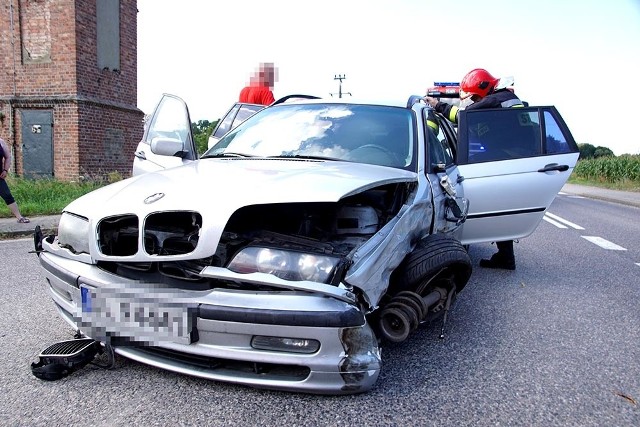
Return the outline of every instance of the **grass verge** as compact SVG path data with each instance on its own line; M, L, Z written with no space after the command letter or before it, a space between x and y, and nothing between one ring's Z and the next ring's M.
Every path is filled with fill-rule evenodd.
M59 214L66 205L82 195L94 190L107 184L107 182L94 181L78 182L64 182L51 179L47 179L31 180L22 178L8 177L6 181L15 199L22 214L27 217L31 216L52 215ZM0 198L0 217L12 217L12 214L4 202Z
M603 180L599 180L589 179L572 175L567 182L572 184L596 187L615 190L621 191L640 192L640 181L637 181L625 179L610 182Z

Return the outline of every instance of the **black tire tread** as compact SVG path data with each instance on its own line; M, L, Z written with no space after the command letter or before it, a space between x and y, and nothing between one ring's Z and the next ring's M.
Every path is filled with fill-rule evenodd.
M458 292L466 285L472 270L471 261L468 254L460 242L448 236L440 234L431 235L419 242L414 251L409 254L396 270L392 276L391 294L406 290L414 291L423 281L437 274L444 268L450 268L454 275Z

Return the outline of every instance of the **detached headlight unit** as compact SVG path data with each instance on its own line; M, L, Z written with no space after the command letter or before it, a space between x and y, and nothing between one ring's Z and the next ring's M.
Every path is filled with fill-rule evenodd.
M247 247L240 251L233 259L228 266L229 270L239 273L250 273L259 272L271 274L286 280L299 281L310 281L328 283L341 258L324 255L298 252L264 247Z
M63 212L60 219L58 227L58 241L60 246L67 249L76 254L84 253L89 254L90 252L89 248L90 232L88 219L77 215L66 212Z

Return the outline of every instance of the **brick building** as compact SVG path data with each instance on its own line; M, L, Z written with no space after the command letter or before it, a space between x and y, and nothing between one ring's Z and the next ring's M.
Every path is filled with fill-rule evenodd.
M126 177L130 174L134 151L143 134L143 112L137 108L137 2L132 0L0 0L0 135L13 150L13 171L21 176L77 180L83 178L99 178L116 171Z

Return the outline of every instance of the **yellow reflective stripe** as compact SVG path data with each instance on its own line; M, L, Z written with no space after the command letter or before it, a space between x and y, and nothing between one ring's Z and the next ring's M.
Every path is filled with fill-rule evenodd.
M438 124L431 120L427 120L427 125L433 129L433 130L437 132L438 128Z
M511 99L509 100L503 101L501 104L502 107L506 108L511 107L511 108L516 107L525 107L519 99Z
M516 104L518 105L514 105L509 108L524 108L524 105L522 104Z
M450 121L455 123L456 121L457 115L459 108L456 106L452 106L449 113L449 119Z

